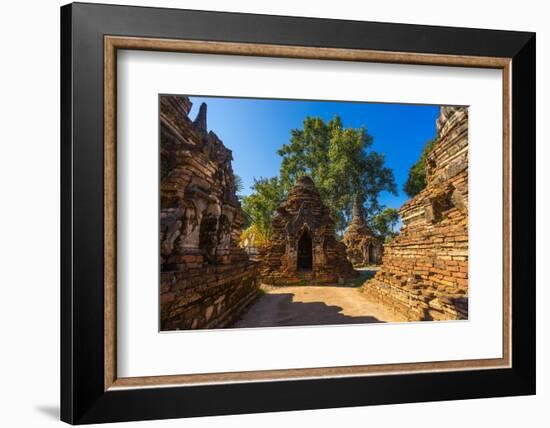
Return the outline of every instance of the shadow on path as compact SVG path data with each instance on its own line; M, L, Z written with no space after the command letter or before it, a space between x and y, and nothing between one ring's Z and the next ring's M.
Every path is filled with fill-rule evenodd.
M279 293L275 294L266 294L260 297L244 314L241 319L234 324L232 328L268 327L283 326L327 325L344 324L376 323L383 322L373 316L349 316L342 313L343 308L339 306L330 306L323 302L299 302L293 301L294 294L290 293Z

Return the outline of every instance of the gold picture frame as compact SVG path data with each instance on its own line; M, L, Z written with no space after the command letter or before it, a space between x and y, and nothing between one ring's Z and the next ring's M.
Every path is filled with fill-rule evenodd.
M510 228L511 210L510 118L511 112L511 58L370 51L366 50L220 42L189 40L176 40L136 37L104 36L104 91L105 131L104 135L105 183L105 258L104 262L105 276L105 390L151 387L262 381L363 376L368 375L402 374L479 369L493 369L510 367L511 361L511 232ZM309 59L404 64L489 68L502 70L503 118L503 241L503 342L502 358L393 364L236 372L119 378L116 374L116 126L116 77L117 51L121 49L221 55L238 55L282 58Z

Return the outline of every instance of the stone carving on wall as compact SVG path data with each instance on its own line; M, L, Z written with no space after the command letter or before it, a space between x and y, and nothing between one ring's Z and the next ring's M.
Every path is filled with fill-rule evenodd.
M312 179L306 176L301 176L289 193L288 198L278 207L276 216L273 221L273 232L270 241L265 250L261 273L262 281L269 284L288 284L305 281L319 283L342 282L353 278L358 275L346 257L345 245L335 239L334 222L331 217L328 207L324 205Z
M161 329L207 328L228 325L257 294L257 264L248 260L246 253L237 244L244 222L244 217L236 195L235 179L232 168L232 153L213 132L207 130L207 105L202 103L194 122L188 116L192 106L190 100L184 96L161 96L160 107L161 140L160 145L161 168L160 199Z
M468 315L468 111L466 107L442 107L436 123L438 141L427 157L427 187L402 206L399 213L404 224L399 235L385 246L382 266L375 278L364 285L364 290L411 320L467 319Z

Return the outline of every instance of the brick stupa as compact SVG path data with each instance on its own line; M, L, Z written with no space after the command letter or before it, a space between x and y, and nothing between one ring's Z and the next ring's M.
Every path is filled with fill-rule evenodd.
M246 254L238 245L239 239L245 219L236 194L235 177L232 168L232 154L214 132L207 130L207 104L202 104L194 121L189 118L192 104L187 96L164 96L160 97L160 154L161 166L160 189L160 312L161 330L216 328L229 326L258 294L257 264L249 260Z
M273 230L271 238L264 255L261 275L263 283L272 284L292 284L297 282L314 284L331 283L341 283L359 276L346 257L346 246L335 239L335 224L331 217L329 208L323 203L312 179L306 176L301 176L289 193L288 198L278 208L272 226Z
M375 236L365 220L363 210L360 202L355 198L352 210L352 219L349 225L344 232L343 242L346 246L348 259L351 261L354 267L362 267L372 265L380 264L382 259L383 249L383 240Z
M438 141L427 157L426 174L427 184L425 188L401 207L399 213L404 225L399 235L385 246L382 266L375 278L365 284L364 291L389 306L409 320L446 320L467 319L468 315L468 110L464 107L442 107L436 124Z

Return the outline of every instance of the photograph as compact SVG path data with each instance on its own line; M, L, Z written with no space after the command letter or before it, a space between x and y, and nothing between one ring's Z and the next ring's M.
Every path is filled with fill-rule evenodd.
M244 328L468 320L468 106L391 103L364 101L255 98L184 94L159 94L159 331Z

